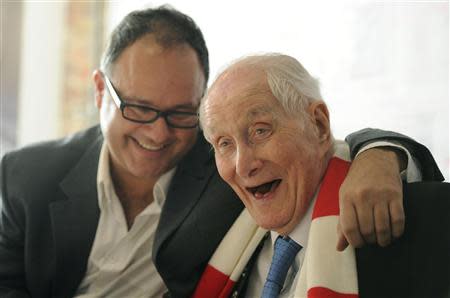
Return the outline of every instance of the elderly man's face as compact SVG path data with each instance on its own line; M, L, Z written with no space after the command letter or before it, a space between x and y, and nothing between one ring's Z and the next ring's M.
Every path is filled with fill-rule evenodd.
M206 137L215 149L215 158L220 175L237 193L253 217L260 226L287 235L298 223L306 211L323 174L323 165L324 157L331 143L322 141L313 119L304 130L302 121L288 115L270 91L263 72L245 67L228 73L218 79L211 89L205 104L203 123Z
M173 111L196 112L201 97L204 89L205 79L199 61L195 52L190 46L184 44L166 49L161 47L156 43L151 35L147 35L126 48L116 61L109 77L120 98L126 102L146 106L163 111ZM97 94L97 105L100 111L100 119L102 130L109 148L114 173L122 178L156 179L175 165L183 157L196 141L197 129L182 129L169 127L163 117L159 118L155 122L146 124L136 123L123 118L121 112L115 104L106 88L104 79L97 73L95 79Z

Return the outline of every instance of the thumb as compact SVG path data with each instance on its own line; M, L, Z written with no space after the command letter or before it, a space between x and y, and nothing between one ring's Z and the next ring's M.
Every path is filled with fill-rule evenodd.
M340 225L340 221L337 226L337 231L338 239L337 243L336 248L337 251L341 251L345 250L348 246L349 244L347 240L341 230Z

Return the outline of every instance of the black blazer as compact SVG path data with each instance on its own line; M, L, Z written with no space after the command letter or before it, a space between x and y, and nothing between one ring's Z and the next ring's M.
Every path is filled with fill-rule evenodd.
M417 182L419 183L404 184L404 204L406 220L405 231L402 237L386 248L382 248L377 245L366 246L355 250L358 277L359 297L364 298L449 298L450 296L450 184L434 182ZM243 274L236 284L230 296L235 297L246 297L248 278L255 263L260 250L256 250L245 269ZM262 239L260 248L265 240Z
M450 183L439 183L425 182L406 184L404 188L404 204L406 220L405 232L402 237L387 248L381 248L377 246L369 246L356 250L358 275L361 298L367 297L374 298L384 297L389 298L403 297L408 298L420 297L427 298L450 298Z
M96 126L71 137L56 141L40 143L5 155L1 164L0 183L3 206L0 218L0 297L72 297L85 274L88 259L98 225L99 215L96 180L99 156L103 140L100 128ZM230 188L220 179L215 167L213 154L203 137L199 135L198 141L179 165L172 181L156 232L153 250L153 260L170 290L177 294L192 291L212 253L243 207Z
M0 183L3 204L0 216L0 297L72 297L85 273L99 218L96 179L99 156L103 138L97 126L61 140L33 145L5 155L1 162ZM152 258L173 297L187 297L192 293L208 261L216 247L243 207L229 186L222 181L217 172L211 148L200 134L194 147L179 164L171 184L156 232ZM423 155L433 161L426 166L435 167L434 160L426 149L413 141L409 148L415 156ZM359 141L356 135L350 143L355 147L366 141L369 137ZM373 137L379 137L380 133L376 132ZM404 136L399 136L399 140L405 140Z

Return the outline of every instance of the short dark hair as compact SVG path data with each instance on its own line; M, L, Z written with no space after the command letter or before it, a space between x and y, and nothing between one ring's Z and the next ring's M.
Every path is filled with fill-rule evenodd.
M108 42L106 49L102 56L101 69L107 72L111 71L111 67L124 50L140 38L147 34L154 34L157 42L163 47L168 48L182 43L186 43L194 49L200 62L205 78L205 88L209 75L209 65L208 50L202 32L192 19L188 16L167 5L164 5L159 7L151 9L137 10L130 13L121 21L113 31Z

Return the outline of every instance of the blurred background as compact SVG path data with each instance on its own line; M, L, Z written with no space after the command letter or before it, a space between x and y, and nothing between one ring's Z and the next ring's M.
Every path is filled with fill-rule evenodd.
M375 127L404 133L426 145L433 153L447 181L450 177L449 124L449 1L333 1L298 1L252 0L204 1L200 0L144 1L13 1L1 0L0 71L0 156L11 150L34 142L61 137L98 122L94 100L91 73L97 67L108 35L121 18L131 10L168 3L192 17L203 31L210 53L211 79L232 60L245 54L273 51L295 56L321 83L323 95L330 109L334 137L344 138L347 134L364 127Z

